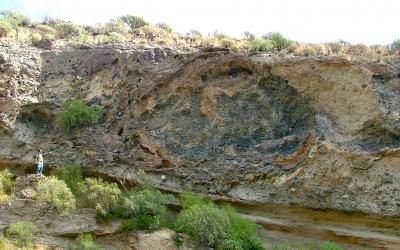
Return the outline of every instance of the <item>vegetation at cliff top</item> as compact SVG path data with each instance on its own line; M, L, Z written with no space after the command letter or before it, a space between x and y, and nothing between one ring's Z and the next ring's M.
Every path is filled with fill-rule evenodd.
M93 26L83 26L57 18L47 17L41 22L35 22L21 14L13 11L0 11L0 38L36 44L43 39L55 41L56 46L77 45L85 43L96 44L101 44L119 42L128 42L141 45L147 44L168 45L173 45L185 47L204 46L225 47L235 52L246 51L255 51L308 56L333 55L352 60L362 59L372 62L384 62L393 63L398 62L400 51L400 40L398 39L387 45L376 45L368 46L361 44L351 44L342 40L318 44L309 44L301 43L287 39L280 32L271 32L259 38L248 31L244 32L245 38L239 39L217 32L205 35L193 29L185 34L176 33L167 23L160 23L153 25L141 17L130 15L125 15L101 24Z

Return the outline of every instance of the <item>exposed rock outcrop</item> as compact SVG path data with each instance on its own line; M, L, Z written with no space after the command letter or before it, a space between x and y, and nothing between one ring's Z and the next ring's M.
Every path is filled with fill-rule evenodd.
M3 60L0 78L0 125L3 129L0 148L0 162L12 164L31 163L35 148L42 147L46 153L46 166L56 166L69 161L81 163L90 170L109 175L122 180L131 179L139 168L144 169L154 177L154 181L161 187L180 190L187 189L252 201L323 208L333 208L396 216L400 215L400 175L397 169L400 165L400 92L399 65L374 64L363 62L352 62L332 57L305 57L232 54L227 51L202 51L178 52L174 49L153 47L143 48L126 47L118 45L55 49L50 51L16 45L3 44L0 49ZM107 113L99 124L74 130L71 134L65 135L57 128L55 120L65 101L77 97L85 98L89 104L102 104Z

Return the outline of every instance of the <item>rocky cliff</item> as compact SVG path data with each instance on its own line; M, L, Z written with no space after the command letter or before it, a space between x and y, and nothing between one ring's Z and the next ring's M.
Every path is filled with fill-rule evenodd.
M228 51L182 50L164 47L130 47L126 45L90 46L44 50L22 45L3 42L0 46L0 165L34 168L32 156L39 146L45 151L47 167L55 167L67 162L77 162L92 172L132 181L138 169L143 169L152 176L155 183L163 188L178 190L190 190L250 201L323 208L332 208L396 216L400 214L400 65L374 64L363 62L352 62L333 57L304 57L264 54L235 54ZM83 97L90 104L99 104L105 107L106 115L98 124L76 129L67 135L57 127L56 118L66 100Z

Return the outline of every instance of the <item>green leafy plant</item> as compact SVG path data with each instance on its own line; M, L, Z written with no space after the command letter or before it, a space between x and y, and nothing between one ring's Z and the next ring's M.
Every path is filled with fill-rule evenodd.
M97 212L101 215L106 215L110 213L113 209L117 207L118 202L120 199L121 191L116 183L109 183L99 178L85 178L85 184L84 191L87 195L87 198L93 207L95 207Z
M112 33L121 34L127 34L128 30L124 23L122 21L118 20L112 20L100 26L98 29L99 34L106 35L111 35Z
M132 29L137 29L141 27L150 24L141 17L130 15L126 15L118 18L118 20L119 20L126 24Z
M0 19L0 37L7 37L10 33L15 32L15 31L12 25L8 20Z
M75 196L78 196L82 194L84 182L83 175L82 167L80 165L74 164L70 164L54 169L50 172L50 175L53 176L57 177L59 179L64 181Z
M24 221L19 221L9 225L9 227L6 231L6 236L11 239L15 241L17 246L22 247L28 247L32 245L33 235L37 232L37 228L36 227L32 222Z
M60 38L68 38L79 37L85 33L87 32L81 27L77 25L70 22L63 22L55 25L55 29L56 29Z
M225 239L228 235L230 229L230 225L229 218L225 212L214 205L198 205L196 204L185 209L180 212L177 218L176 224L175 228L179 231L184 232L190 235L198 242L203 245L209 246L211 247L216 246L219 240Z
M71 249L78 250L99 250L104 249L97 243L96 242L94 236L93 236L90 234L81 234L83 235L79 235L76 240L76 245Z
M7 169L0 171L0 189L2 189L6 194L10 194L13 192L14 186L14 181L12 180L12 176L11 172Z
M272 41L267 39L254 39L253 41L252 39L251 45L253 50L261 52L266 52L272 50L274 47L274 45Z
M137 229L137 227L135 221L132 219L126 219L128 220L124 220L121 224L118 231L123 232L127 232Z
M288 241L286 240L285 240L278 242L274 242L272 245L271 250L290 250L292 249Z
M283 49L285 49L289 47L291 43L291 41L284 37L281 33L277 32L272 32L262 37L267 40L271 40L273 44L273 47L279 51Z
M238 214L231 206L226 206L223 208L229 219L231 225L229 233L226 239L222 243L218 249L231 249L230 247L234 246L238 249L260 250L264 249L263 242L259 235L260 230L261 232L261 227L248 219Z
M60 114L59 121L66 132L70 132L73 128L98 121L102 117L104 113L104 109L100 106L87 106L83 100L77 99L79 100L72 100L67 102L64 106L64 111Z
M179 197L181 204L184 209L196 205L211 205L213 204L212 200L205 196L204 196L190 192L182 192Z
M1 19L6 20L11 24L13 28L15 28L19 26L27 26L31 23L30 22L29 18L15 11L9 10L3 10L5 11L0 11L0 13Z
M75 198L73 194L65 182L56 178L56 177L51 176L46 178L39 181L37 185L37 200L48 203L53 208L59 213L64 214L68 213L74 209L76 205Z
M148 187L142 190L135 190L128 194L128 195L125 199L124 204L125 212L122 217L124 217L133 219L138 229L146 229L153 230L159 228L162 222L164 221L167 210L165 203L170 200L174 200L173 196L169 194L162 194L159 190L152 188Z
M397 40L394 40L392 44L390 46L391 49L395 51L400 51L400 39L395 39Z
M343 248L334 242L332 241L325 241L320 245L320 249L323 250L343 250Z

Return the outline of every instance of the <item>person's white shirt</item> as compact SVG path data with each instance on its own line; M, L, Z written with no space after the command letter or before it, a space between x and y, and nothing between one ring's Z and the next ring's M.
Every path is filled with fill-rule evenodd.
M41 153L39 153L37 157L37 161L39 162L43 162L43 157Z

